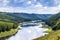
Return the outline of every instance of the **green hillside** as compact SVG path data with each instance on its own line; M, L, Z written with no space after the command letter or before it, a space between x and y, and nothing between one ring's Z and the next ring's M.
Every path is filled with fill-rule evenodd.
M35 40L60 40L60 13L59 13L57 14L56 14L52 16L48 19L47 24L52 28L53 32L52 32L47 35L34 39Z
M0 38L8 36L15 34L18 30L17 28L18 26L18 22L13 20L15 17L14 17L7 15L9 13L1 12L0 13ZM9 33L9 34L8 35L8 33Z
M59 26L60 28L60 12L52 16L47 20L47 24L51 27L53 27L51 28L55 30L59 29L60 29ZM56 28L57 29L55 29L55 28Z
M54 26L56 23L58 19L59 21L60 17L60 12L52 16L47 20L47 24L51 26Z
M47 35L34 39L35 40L60 40L60 30L56 31L55 31Z
M27 21L36 20L43 20L48 18L52 15L50 14L34 14L22 13L12 13L0 12L0 21L13 22L17 22L18 23Z

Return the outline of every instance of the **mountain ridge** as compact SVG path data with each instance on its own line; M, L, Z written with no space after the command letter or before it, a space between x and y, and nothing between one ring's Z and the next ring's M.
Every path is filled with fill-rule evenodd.
M0 12L0 21L2 19L3 20L4 18L4 21L9 21L9 20L13 22L13 21L18 22L28 21L35 20L40 20L49 18L52 14L34 14L22 13L12 13Z

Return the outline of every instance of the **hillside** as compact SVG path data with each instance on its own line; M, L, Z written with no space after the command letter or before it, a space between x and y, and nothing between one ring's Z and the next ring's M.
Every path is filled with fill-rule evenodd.
M60 40L60 13L58 13L52 16L48 19L47 24L52 28L53 32L52 32L47 35L34 39L35 40Z
M53 30L57 30L60 29L60 12L54 15L49 18L48 17L47 23Z
M51 15L52 14L33 14L21 13L12 13L0 12L0 21L13 22L21 22L34 20L41 20L49 18Z
M49 18L48 17L47 23L48 25L53 26L56 24L57 20L59 20L60 18L60 12L54 15Z
M35 40L60 40L60 30L56 31L55 31L47 35L34 39Z

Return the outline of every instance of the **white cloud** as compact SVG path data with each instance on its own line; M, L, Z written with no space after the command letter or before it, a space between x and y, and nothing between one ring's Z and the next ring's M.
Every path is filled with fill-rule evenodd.
M60 4L60 0L54 0L56 4Z
M53 14L60 12L60 7L58 6L56 7L43 7L42 10L38 10L38 14L39 13L43 14L41 13L46 14L48 14L46 13L50 14L48 13Z
M52 7L45 7L47 6L43 7L42 4L38 3L36 5L32 4L33 5L27 8L19 7L13 7L9 6L11 7L7 6L9 7L5 6L10 2L7 0L5 0L3 1L4 7L0 7L0 11L5 12L21 12L32 13L45 14L56 14L54 13L60 12L60 3L58 6ZM27 4L31 4L32 2L31 1L27 1ZM19 1L21 0L14 0L16 1L23 2L23 0ZM60 1L56 2L57 3ZM58 0L54 0L56 1Z
M33 2L29 1L28 0L27 4L31 4Z
M25 9L27 8L23 9L25 8L15 7L0 7L0 11L5 12L22 12L31 13L44 14L54 14L58 12L60 12L60 4L59 6L53 7L43 7L43 6L39 8L34 8L34 7L31 9Z
M9 0L2 0L3 4L3 6L6 6L9 2Z
M25 12L28 11L24 9L19 7L0 7L0 12Z
M43 6L39 3L37 3L34 7L39 8Z

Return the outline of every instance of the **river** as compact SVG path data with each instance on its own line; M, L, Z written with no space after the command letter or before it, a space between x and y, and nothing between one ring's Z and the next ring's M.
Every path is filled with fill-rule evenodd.
M43 32L47 30L47 28L42 28L41 29L42 25L41 23L28 23L26 24L25 24L21 26L18 27L21 27L21 30L18 30L18 31L15 35L8 38L5 40L31 40L35 38L37 38L41 36L45 36L43 35L48 34ZM33 24L33 25L32 26L32 24Z

